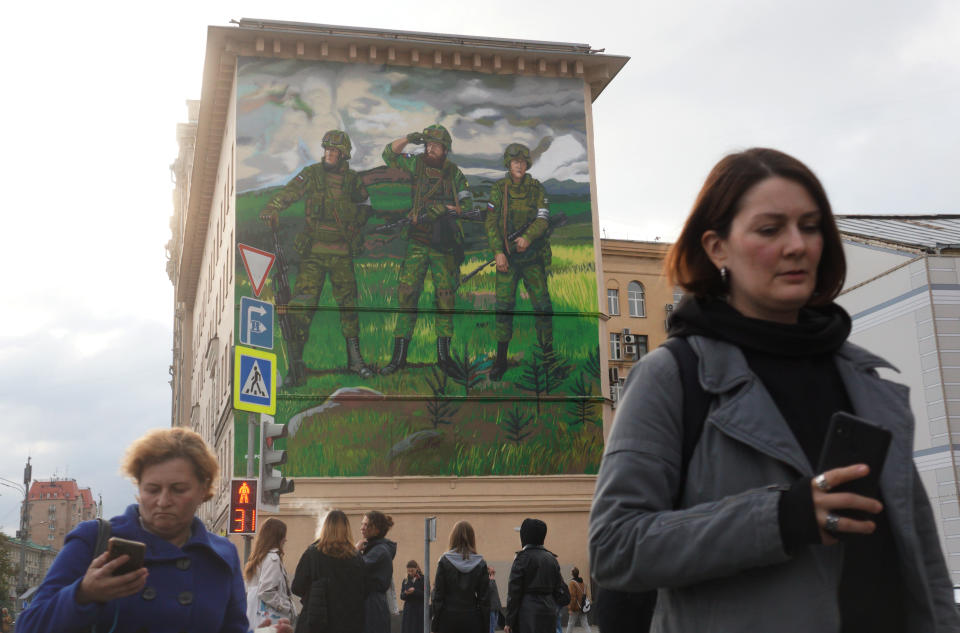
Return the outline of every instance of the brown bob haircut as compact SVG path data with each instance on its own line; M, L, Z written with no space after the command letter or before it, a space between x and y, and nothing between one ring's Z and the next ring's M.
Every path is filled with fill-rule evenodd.
M193 465L197 480L206 488L205 501L213 497L213 485L219 473L219 465L216 457L200 435L192 430L177 427L152 430L132 443L128 449L121 465L121 471L130 477L139 485L145 468L177 458L184 458Z
M752 148L726 156L714 166L700 191L679 237L668 252L664 264L664 271L670 282L699 297L709 296L720 297L728 293L719 273L702 246L701 239L705 232L712 230L726 240L745 193L759 182L771 177L780 177L802 185L816 204L821 214L820 229L823 240L823 251L818 265L816 285L809 305L829 304L839 293L844 283L846 268L841 239L823 186L811 170L800 161L782 152L767 148Z

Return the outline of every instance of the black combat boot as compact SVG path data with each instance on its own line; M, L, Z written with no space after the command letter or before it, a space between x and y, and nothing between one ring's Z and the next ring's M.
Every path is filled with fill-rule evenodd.
M302 386L306 381L306 370L305 365L302 359L304 343L299 341L295 341L287 343L288 355L288 374L284 379L284 386Z
M507 361L509 341L505 342L498 342L497 345L496 357L489 374L489 379L492 381L497 381L501 380L507 370Z
M452 375L452 365L450 353L451 337L438 337L437 342L437 366L443 371L449 375Z
M362 357L360 349L359 340L357 337L346 338L347 364L347 369L357 374L362 378L366 379L370 378L374 375L370 368L365 363Z
M380 370L380 375L389 375L406 366L406 358L409 346L410 339L398 337L394 338L394 345L393 354L390 362Z

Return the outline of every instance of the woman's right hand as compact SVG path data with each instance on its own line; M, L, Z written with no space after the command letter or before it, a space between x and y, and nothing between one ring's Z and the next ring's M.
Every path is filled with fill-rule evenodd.
M130 557L125 554L110 561L108 551L92 560L76 592L76 600L79 605L94 602L104 603L137 593L145 587L148 572L145 566L121 576L113 576L113 571L123 565Z
M880 513L884 507L879 500L848 492L830 492L831 489L843 484L866 476L869 472L869 467L862 463L826 471L822 475L827 490L823 490L818 484L816 478L810 480L814 509L822 543L829 546L838 542L837 533L872 534L876 528L875 521L855 519L841 516L832 532L826 529L827 517L839 510L859 510L874 514Z

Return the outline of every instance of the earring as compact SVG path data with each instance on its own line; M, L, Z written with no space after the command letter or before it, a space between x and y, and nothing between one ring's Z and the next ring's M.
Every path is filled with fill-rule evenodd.
M720 275L722 284L726 287L730 286L729 285L729 276L730 278L729 270L726 266L720 267Z

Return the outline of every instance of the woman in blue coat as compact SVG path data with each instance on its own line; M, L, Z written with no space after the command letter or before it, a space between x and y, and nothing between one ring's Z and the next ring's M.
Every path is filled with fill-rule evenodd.
M201 631L215 633L246 633L250 630L245 613L245 593L237 549L225 538L210 534L194 513L202 502L210 498L219 467L215 456L198 433L182 428L153 430L130 446L121 468L137 484L139 501L109 521L111 535L144 543L146 548L143 567L117 577L112 573L127 560L126 554L110 561L107 552L95 557L98 529L97 521L83 522L70 533L28 609L23 612L16 626L19 633L79 633L94 627L96 631Z

